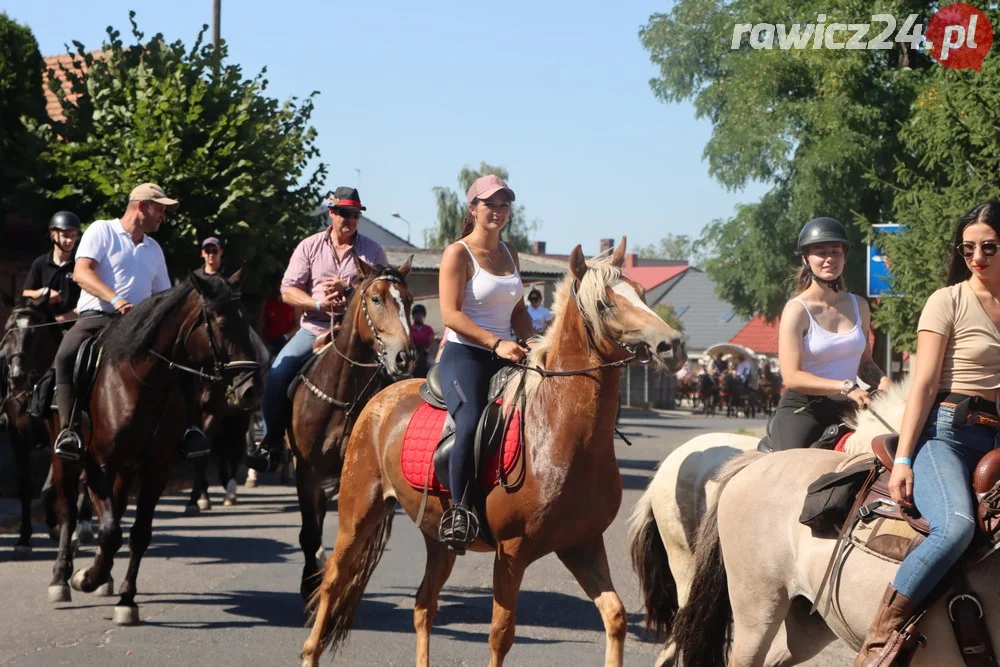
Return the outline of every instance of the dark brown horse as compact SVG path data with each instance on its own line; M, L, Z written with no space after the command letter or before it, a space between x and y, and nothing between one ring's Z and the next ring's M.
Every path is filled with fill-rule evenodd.
M292 424L288 438L296 463L296 480L302 523L300 543L305 559L301 582L301 594L308 601L319 584L320 561L322 557L322 533L327 505L327 493L323 487L324 480L334 488L338 485L344 453L354 422L368 401L391 379L409 374L416 357L416 351L410 339L409 321L412 298L404 281L410 270L410 259L399 268L370 266L355 256L362 282L354 289L342 323L333 342L300 381L294 395Z
M604 661L609 665L622 664L627 615L612 583L602 534L618 513L623 490L612 441L622 364L637 358L649 359L675 373L686 358L681 337L643 302L643 288L623 276L621 269L625 255L624 238L612 256L586 262L578 245L570 255L570 272L556 293L554 322L530 355L526 364L546 371L528 374L525 391L524 446L515 484L494 488L486 498L486 522L497 543L495 550L480 538L469 549L493 554L494 606L489 642L492 666L501 665L513 642L516 601L526 567L534 561L554 551L596 605L604 621L608 642ZM371 400L359 418L347 449L339 497L339 533L314 604L314 626L302 650L303 665L315 667L325 647L335 651L350 629L356 607L388 539L395 507L399 504L414 521L419 513L427 551L425 575L417 593L414 616L417 637L416 664L428 665L430 629L437 611L439 593L452 569L456 555L438 540L438 520L451 501L448 495L432 494L421 511L422 494L405 482L399 456L409 418L421 404L418 379L393 384ZM510 386L506 404L511 405L517 382Z
M69 584L78 591L111 594L113 560L122 543L121 518L125 512L129 491L137 474L141 479L134 522L129 533L130 563L119 590L120 597L112 617L117 624L135 624L139 621L136 581L141 559L150 542L153 511L168 479L171 464L189 418L189 394L200 380L210 380L212 401L220 403L230 401L245 409L253 409L259 401L261 382L249 326L240 306L238 289L242 279L242 269L227 280L213 276L204 279L192 274L173 288L149 298L109 326L101 340L102 356L87 403L91 426L84 425L85 457L88 488L101 525L97 554L91 568L74 572L69 542L77 518L75 505L66 500L75 497L80 465L54 457L53 467L62 521L59 552L49 590L49 601L58 602L70 600Z

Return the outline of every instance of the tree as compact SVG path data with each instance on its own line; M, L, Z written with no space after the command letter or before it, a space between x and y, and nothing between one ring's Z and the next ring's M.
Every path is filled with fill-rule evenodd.
M682 322L676 313L675 309L669 304L661 302L653 307L653 311L667 324L679 332L683 331L684 327Z
M425 243L430 248L442 248L458 239L462 229L462 224L468 209L465 194L475 180L484 175L494 174L505 181L509 179L507 169L482 162L477 171L467 165L460 171L458 179L460 189L458 193L449 188L438 186L433 189L438 209L436 227L424 231ZM506 240L520 251L531 251L531 236L537 229L540 223L536 220L527 221L524 206L516 203L512 207L508 222L502 233Z
M26 127L26 122L43 123L47 118L42 83L43 61L36 41L30 29L10 19L6 13L0 13L0 183L0 225L10 212L27 218L39 220L45 215L45 200L41 191L47 175L44 165L36 159L44 144Z
M678 235L668 234L656 244L639 247L635 250L639 258L649 258L683 260L691 264L699 264L703 258L699 240L685 235Z
M655 95L665 102L693 101L698 117L710 119L714 128L704 152L711 174L728 189L738 189L753 181L768 183L773 189L756 205L741 208L733 218L710 225L707 231L719 254L705 266L740 315L777 315L788 294L789 284L783 277L796 268L795 244L799 227L814 216L830 215L844 222L855 245L845 274L849 288L860 291L864 277L863 252L858 252L872 222L890 221L894 194L889 183L900 159L906 159L898 134L934 61L905 42L895 43L892 50L753 49L746 38L737 50L730 47L735 24L744 23L791 24L816 21L816 16L792 0L735 0L679 0L667 14L654 14L639 34L660 74L650 82ZM821 6L828 24L856 22L859 4L845 0L834 0ZM897 16L929 16L936 5L910 0L894 0L878 9ZM741 284L749 270L750 285Z
M62 182L51 194L86 219L118 217L125 209L127 193L140 182L156 182L181 203L156 235L175 277L198 265L198 240L212 234L224 239L228 265L251 264L247 289L272 288L274 272L285 265L295 244L316 226L310 214L320 200L319 186L326 169L321 163L307 174L307 163L318 155L315 130L309 126L315 91L303 100L293 98L283 103L264 95L268 84L263 71L252 79L245 79L239 66L225 63L228 51L223 42L218 49L202 43L208 25L203 27L190 51L179 41L168 44L159 33L146 42L130 11L134 43L126 46L112 27L101 52L94 56L77 41L73 67L64 70L74 93L80 95L74 104L62 97L65 122L35 125L35 131L49 146L42 156Z

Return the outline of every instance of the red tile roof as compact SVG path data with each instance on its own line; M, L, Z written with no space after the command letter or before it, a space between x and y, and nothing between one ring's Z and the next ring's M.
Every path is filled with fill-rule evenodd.
M767 322L763 316L758 315L749 321L729 342L746 347L757 353L776 355L778 351L778 319L771 323Z
M626 276L642 285L647 291L679 275L689 269L688 265L677 265L675 266L627 266L622 269Z
M66 79L61 67L71 70L73 69L73 61L75 54L60 54L62 55L44 57L43 88L46 100L46 109L49 117L56 121L61 121L65 120L59 98L49 88L48 83L49 77L48 70L53 70L55 78L60 81L62 89L67 95L67 99L71 102L75 102L77 96L70 92L70 84ZM90 52L95 57L99 57L103 53L100 49ZM81 62L81 66L85 68L80 57L76 56Z

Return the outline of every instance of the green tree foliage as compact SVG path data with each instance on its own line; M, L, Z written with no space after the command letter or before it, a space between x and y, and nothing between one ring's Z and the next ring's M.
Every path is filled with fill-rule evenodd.
M36 158L43 149L43 143L29 131L26 122L40 123L45 121L46 115L42 81L43 61L36 41L30 29L15 22L4 13L0 13L0 184L0 225L11 211L29 218L41 219L45 214L45 200L40 191L46 178L45 166Z
M495 175L506 181L509 177L506 169L482 162L478 170L467 165L460 171L458 179L460 190L457 192L445 187L439 186L433 190L437 205L437 223L435 227L424 231L425 244L431 248L443 248L458 239L462 229L463 220L467 212L466 193L474 181L484 175ZM531 251L531 236L537 229L539 224L537 220L528 221L523 205L514 202L508 222L502 234L506 241L512 244L520 251Z
M772 185L772 190L757 204L740 208L734 218L708 226L705 239L713 244L718 257L705 263L723 296L743 315L777 315L789 292L788 277L796 267L795 246L798 230L810 218L827 214L844 221L855 244L845 273L850 290L862 291L864 275L864 242L871 222L889 221L893 212L891 179L903 152L897 129L907 121L918 90L934 63L907 43L895 43L893 50L752 49L746 36L740 49L730 49L736 23L790 24L816 22L818 12L826 15L827 23L868 21L873 8L844 0L813 5L789 0L679 0L668 13L653 15L639 35L659 73L650 83L655 95L665 102L692 101L698 117L710 120L714 129L704 152L710 173L727 188L738 190L754 180ZM932 3L909 0L891 0L877 9L903 18L913 13L925 18L933 11Z
M635 252L639 258L670 259L687 261L691 265L700 266L705 259L704 246L701 240L685 235L678 235L668 234L657 243L638 247Z
M227 265L234 268L241 262L250 265L248 288L272 287L274 272L286 264L291 251L304 235L315 230L315 219L309 216L320 200L319 185L326 171L322 163L307 174L309 161L318 156L314 130L309 124L315 91L303 100L293 98L283 103L264 95L268 84L263 71L253 79L245 79L239 65L226 64L227 49L223 43L218 50L203 44L205 25L190 50L181 42L167 43L159 33L146 41L130 12L134 44L124 45L119 32L109 27L107 40L99 54L90 53L77 41L73 68L66 71L74 93L80 96L75 103L62 99L66 122L35 126L36 133L49 145L44 156L63 184L51 194L86 220L118 217L125 210L128 191L141 182L156 182L182 203L158 232L157 240L163 246L172 275L181 276L199 264L198 240L209 235L219 236L225 244Z
M684 327L682 322L677 315L675 310L670 304L664 303L659 303L653 307L653 311L666 323L677 331L683 331Z

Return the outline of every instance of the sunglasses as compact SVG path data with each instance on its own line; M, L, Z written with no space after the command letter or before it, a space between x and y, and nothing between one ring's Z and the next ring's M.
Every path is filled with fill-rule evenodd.
M986 241L978 244L984 256L989 257L995 256L1000 248L1000 244L995 241ZM965 258L970 258L974 255L977 244L970 242L962 242L956 248L957 252Z
M210 246L202 249L206 254L213 255L218 254L219 250L218 248L213 246Z
M361 215L361 211L356 211L340 209L333 209L334 213L346 219L350 220L355 219L359 219Z

